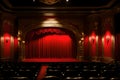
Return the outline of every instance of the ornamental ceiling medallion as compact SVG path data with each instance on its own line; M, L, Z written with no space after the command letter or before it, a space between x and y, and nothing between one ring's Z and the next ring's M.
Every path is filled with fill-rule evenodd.
M40 2L41 2L48 5L52 5L60 1L61 0L40 0Z

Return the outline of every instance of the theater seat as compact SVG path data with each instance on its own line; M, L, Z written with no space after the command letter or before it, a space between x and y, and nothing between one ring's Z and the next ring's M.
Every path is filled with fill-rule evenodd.
M31 80L27 77L10 77L9 80Z
M109 80L107 77L89 77L88 80ZM110 80L112 80L110 79Z
M120 80L120 77L111 77L110 80Z
M0 67L0 80L36 80L37 77L40 69L41 67L41 65L40 64L32 63L25 63L19 62L21 63L17 62L19 63L9 62L4 62L6 63L3 62L1 63L0 64L1 64Z
M86 80L85 77L67 77L63 80Z
M41 80L61 80L59 77L55 76L46 76Z

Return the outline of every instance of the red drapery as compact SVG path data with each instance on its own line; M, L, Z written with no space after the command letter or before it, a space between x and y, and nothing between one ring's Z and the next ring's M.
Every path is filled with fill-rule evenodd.
M55 32L57 31L57 33L58 33L58 31L57 29L53 29L52 32L50 29L46 30L46 32L47 33L43 32L42 33L42 35L40 30L39 32L38 31L36 36L35 34L37 33L31 34L33 35L30 35L34 37L28 37L33 39L29 40L28 41L26 44L26 49L25 47L26 51L25 58L71 58L75 57L72 55L76 55L73 53L73 42L71 38L68 34L64 34L61 32L60 31L59 34L57 34ZM45 30L43 30L44 32ZM53 33L54 33L55 33L54 35ZM41 34L39 35L37 34ZM48 34L49 33L51 34Z
M110 32L111 31L106 31L105 35L104 36L104 46L103 44L104 57L112 57L112 41L111 36L112 36ZM107 36L109 36L109 39L107 39Z
M94 31L91 33L90 40L90 56L94 57L97 56L97 52L96 39L96 33Z

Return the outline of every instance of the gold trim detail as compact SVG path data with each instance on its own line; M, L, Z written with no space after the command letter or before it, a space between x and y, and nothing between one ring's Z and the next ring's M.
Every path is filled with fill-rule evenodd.
M60 1L61 0L38 0L41 2L48 5L52 5Z

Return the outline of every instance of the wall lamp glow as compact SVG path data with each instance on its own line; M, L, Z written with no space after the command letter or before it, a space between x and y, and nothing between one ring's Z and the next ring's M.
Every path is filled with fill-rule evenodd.
M107 45L109 43L110 37L108 34L106 37Z
M95 36L91 36L91 40L93 44L95 41Z
M21 41L21 39L22 38L18 37L18 41Z
M8 42L10 38L9 37L5 37L6 44L7 42L8 44Z

